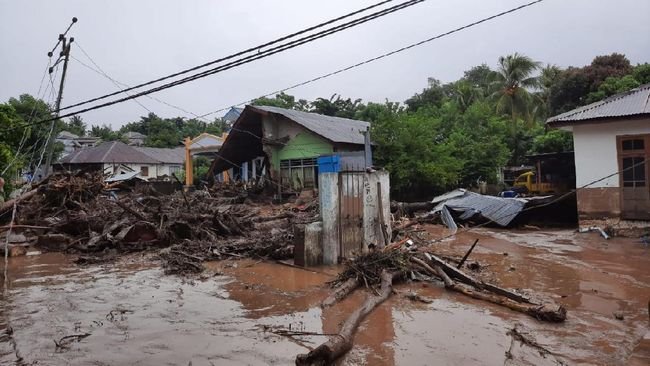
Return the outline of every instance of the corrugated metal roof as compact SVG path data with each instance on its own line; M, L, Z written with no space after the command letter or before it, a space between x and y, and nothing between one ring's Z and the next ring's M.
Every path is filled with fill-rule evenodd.
M172 148L163 148L141 147L132 147L135 149L143 153L161 163L183 165L185 158L185 151L184 147Z
M366 130L370 125L370 123L362 121L299 111L269 106L246 106L246 108L250 108L272 113L279 114L301 125L307 129L333 142L341 143L364 144L364 137L361 132Z
M103 142L99 146L85 148L75 152L61 159L61 163L66 164L103 163L133 163L154 164L158 163L158 161L138 150L119 141Z
M437 212L442 211L444 207L456 211L462 212L460 219L468 219L477 214L482 216L502 226L507 226L523 209L527 201L523 199L510 198L506 198L483 195L461 189L459 189L434 198L432 202L440 202L432 211Z
M650 114L650 84L646 84L632 90L612 96L601 101L590 104L556 116L552 117L547 120L547 124L552 125L569 124L576 122L607 118L632 116L637 115Z

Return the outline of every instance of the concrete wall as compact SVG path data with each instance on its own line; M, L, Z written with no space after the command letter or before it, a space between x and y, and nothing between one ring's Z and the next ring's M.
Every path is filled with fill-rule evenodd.
M616 136L624 135L645 134L650 133L650 118L648 119L596 124L589 124L573 126L576 175L576 186L579 187L618 171L618 164L616 140ZM600 188L619 187L619 176L615 175L589 187L593 188Z
M390 243L391 241L390 235L392 231L391 227L390 204L390 186L389 173L385 171L379 171L371 173L365 173L364 179L363 194L364 205L363 206L364 215L363 219L364 235L364 242L363 248L366 252L369 244L373 244L380 248L384 247L385 242ZM379 216L380 205L382 209L385 228L384 226L385 235L382 231L382 228L379 221ZM380 184L381 190L381 205L379 204L378 183Z
M637 120L579 125L570 128L573 132L574 142L576 177L576 186L581 187L616 172L620 170L618 162L617 144L616 137L623 135L637 135L650 133L650 118ZM580 226L591 226L612 227L611 220L621 221L619 218L621 213L620 178L618 174L614 175L577 191L577 201ZM636 223L632 226L637 227Z
M272 170L279 172L280 160L291 159L312 158L324 154L329 154L333 152L333 147L330 142L306 129L300 125L290 120L282 118L278 119L270 115L263 117L262 121L264 137L271 140L275 140L284 138L288 138L285 146L273 146L266 149L270 155L270 162Z
M339 251L339 196L338 173L321 173L319 176L319 187L320 215L322 224L322 228L323 264L330 265L338 263Z
M108 174L112 174L117 173L113 170L114 166L118 171L121 166L126 166L134 171L140 172L142 167L148 167L148 176L141 177L146 179L153 178L157 178L163 176L171 176L170 167L177 167L182 170L182 165L156 164L137 164L129 163L127 164L104 164L104 172Z

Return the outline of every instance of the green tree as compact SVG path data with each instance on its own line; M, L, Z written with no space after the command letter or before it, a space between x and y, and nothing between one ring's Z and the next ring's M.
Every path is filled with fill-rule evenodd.
M83 121L82 116L75 115L70 118L68 122L63 122L62 129L70 132L79 136L85 136L86 132L87 126Z
M300 100L296 101L294 96L281 92L273 98L263 97L258 98L251 102L252 105L269 106L273 106L288 109L304 110L309 103L305 100Z
M114 131L111 126L105 124L101 125L92 125L90 131L90 135L99 138L103 141L115 141L117 140L125 142L121 139L121 135L118 131Z
M573 142L572 133L570 132L557 129L551 129L542 134L538 135L533 138L530 152L536 154L547 153L562 152L573 151Z
M514 54L500 57L498 62L499 66L497 70L496 79L493 84L495 90L492 95L495 101L497 113L508 114L515 126L518 119L523 119L527 121L532 121L531 112L533 108L533 98L529 90L538 86L538 79L534 74L540 67L540 63L532 60L530 57L516 53Z

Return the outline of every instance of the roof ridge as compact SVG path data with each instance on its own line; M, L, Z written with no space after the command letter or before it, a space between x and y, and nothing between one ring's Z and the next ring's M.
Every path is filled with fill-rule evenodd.
M113 141L112 140L111 145L108 149L106 153L102 156L101 161L105 161L105 160L108 155L112 150L117 143L119 141Z

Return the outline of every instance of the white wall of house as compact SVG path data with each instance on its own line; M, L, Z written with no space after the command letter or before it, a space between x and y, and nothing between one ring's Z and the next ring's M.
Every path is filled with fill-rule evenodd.
M616 136L627 135L646 134L650 133L650 118L641 120L621 121L609 123L581 124L572 127L574 142L576 177L576 186L580 187L618 171L618 164ZM619 176L615 175L588 187L593 188L605 188L610 187L615 188L619 187Z
M141 172L143 167L148 167L148 175L146 176L141 175L141 177L146 179L153 178L157 178L163 176L171 176L171 173L174 172L178 174L182 169L182 165L172 164L139 164L128 163L124 164L104 164L104 173L111 174L120 173L120 167L127 167L135 171ZM122 173L123 172L127 172L128 169L123 169ZM118 171L114 171L115 167Z

